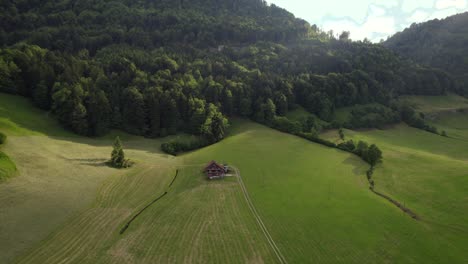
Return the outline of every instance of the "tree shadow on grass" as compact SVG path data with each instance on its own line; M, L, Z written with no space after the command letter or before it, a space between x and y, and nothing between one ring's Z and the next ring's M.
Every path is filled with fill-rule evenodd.
M353 170L352 171L354 175L359 176L364 176L366 175L366 171L369 169L370 165L369 165L358 157L352 154L349 154L348 158L345 159L342 163L342 164L351 165L353 166Z
M46 136L53 139L98 147L108 146L111 147L116 136L119 136L124 142L125 149L134 150L140 150L155 154L163 154L159 146L163 143L172 140L176 137L182 137L183 135L154 139L149 139L133 135L120 131L112 131L105 136L92 138L77 135L63 128L52 114L36 108L28 99L24 97L0 93L0 129L9 136ZM90 165L94 164L91 161Z
M106 159L102 159L98 158L94 159L70 159L66 158L68 161L77 162L81 165L97 167L112 167L109 165L109 161Z

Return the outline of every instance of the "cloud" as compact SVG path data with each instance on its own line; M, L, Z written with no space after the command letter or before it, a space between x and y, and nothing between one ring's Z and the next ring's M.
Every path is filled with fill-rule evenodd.
M310 0L268 0L268 2L272 2L284 7L294 13L299 17L319 26L325 31L332 30L337 33L344 31L350 31L352 40L360 40L367 38L373 41L377 41L404 29L414 23L419 23L436 18L441 19L464 11L468 11L468 0L359 0L355 1L333 0L318 1Z
M396 31L396 22L394 17L387 15L387 11L383 8L375 5L370 5L368 8L368 14L366 18L360 23L357 22L348 18L338 18L326 20L323 24L323 28L328 29L333 29L335 33L340 33L343 31L350 31L351 34L350 38L354 40L362 40L367 38L373 41L377 41L386 36L392 34Z
M388 8L396 7L399 6L399 0L376 0L374 3L374 4Z
M420 23L425 21L429 18L430 14L424 11L418 10L412 13L412 15L406 20L410 23Z
M370 5L369 8L369 16L378 17L378 16L382 16L386 14L386 9L383 8L376 5Z
M389 16L382 16L378 17L370 17L362 24L357 23L353 21L346 19L341 19L331 20L324 23L324 28L329 29L333 29L335 33L339 34L343 31L350 31L351 33L350 38L354 40L362 40L367 38L373 41L378 41L388 35L392 34L396 31L395 26L395 21L393 17Z
M434 12L428 17L428 20L437 19L441 19L448 18L446 17L456 14L457 12L458 14L457 9L453 8L447 8L449 9L445 9Z
M418 9L429 9L433 8L434 2L434 0L403 0L402 3L402 10L405 12L409 13L414 11Z
M465 0L438 0L435 5L436 8L440 10L440 9L455 8L459 9L466 8L467 6L467 1Z

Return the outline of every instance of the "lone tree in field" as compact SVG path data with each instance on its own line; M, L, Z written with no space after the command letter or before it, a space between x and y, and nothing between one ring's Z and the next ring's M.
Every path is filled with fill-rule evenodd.
M125 156L120 138L117 136L114 142L113 146L113 150L111 154L111 159L110 161L112 166L119 168L127 167L124 165L127 163L125 159Z
M373 168L378 162L380 162L382 159L382 151L374 144L370 146L367 152L367 160Z
M338 132L339 134L340 139L343 141L345 140L345 136L343 128L340 128Z

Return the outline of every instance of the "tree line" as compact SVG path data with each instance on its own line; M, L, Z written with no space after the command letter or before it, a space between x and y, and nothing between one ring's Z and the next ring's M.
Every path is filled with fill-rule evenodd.
M229 125L228 118L232 116L242 116L271 126L289 111L300 105L323 120L332 121L336 108L361 104L377 103L386 108L366 109L367 112L376 110L385 117L379 121L356 111L353 126L365 126L370 122L385 122L394 117L387 110L398 96L404 94L442 94L448 91L457 91L457 85L446 72L422 66L400 57L383 47L366 42L352 42L345 36L338 38L298 19L283 9L255 0L221 1L208 0L190 1L96 1L79 2L67 1L5 1L0 4L0 19L5 26L0 31L0 91L29 97L37 107L53 112L63 126L81 135L99 136L114 128L122 129L130 133L150 137L161 137L181 132L200 136L208 145L223 138ZM122 33L90 46L102 34L94 31L104 28L110 34L116 30ZM251 27L251 31L242 29L238 34L254 34L245 37L229 33L245 26ZM216 23L223 24L222 37L218 36ZM160 30L165 31L155 38L148 33ZM39 34L44 38L39 41L36 33L46 30L51 34ZM191 33L195 34L197 40L183 38Z
M441 69L450 73L459 84L458 94L468 95L468 87L464 84L468 82L468 57L466 41L468 34L468 28L465 26L468 22L468 13L465 12L439 20L437 19L422 23L414 23L408 28L403 31L396 34L383 43L385 46L419 63Z

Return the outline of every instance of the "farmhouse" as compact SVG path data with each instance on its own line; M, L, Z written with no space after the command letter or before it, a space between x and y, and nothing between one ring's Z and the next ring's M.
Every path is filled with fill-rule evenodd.
M221 178L225 176L227 170L227 166L222 165L218 163L215 161L211 161L204 169L204 171L209 179Z

